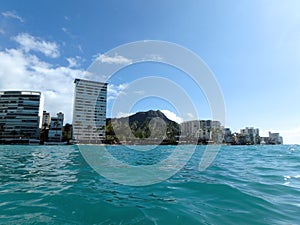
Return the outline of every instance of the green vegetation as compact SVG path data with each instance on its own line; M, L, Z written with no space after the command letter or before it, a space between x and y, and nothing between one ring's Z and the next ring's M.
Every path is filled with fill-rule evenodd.
M146 112L139 112L135 114L128 117L119 118L107 119L106 132L106 144L119 144L126 143L126 144L155 143L159 142L161 144L177 144L177 138L180 133L180 125L175 122L168 119L160 110L155 111L151 110Z

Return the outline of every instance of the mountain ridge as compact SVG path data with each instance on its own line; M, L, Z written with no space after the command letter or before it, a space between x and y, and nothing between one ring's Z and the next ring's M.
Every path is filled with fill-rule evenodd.
M160 140L161 138L162 143L173 144L171 143L176 143L176 138L180 132L180 125L166 117L164 113L159 110L147 110L149 111L138 112L132 115L126 117L116 118L106 118L106 139L107 143L113 144L130 143L137 144L141 142L152 142L155 140Z

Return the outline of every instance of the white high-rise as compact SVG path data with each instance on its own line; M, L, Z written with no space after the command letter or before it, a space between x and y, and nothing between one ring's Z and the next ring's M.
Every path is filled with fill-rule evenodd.
M73 139L80 143L101 143L105 138L106 114L107 88L107 83L98 82L80 79L75 79L74 83L75 83L74 101L73 110Z

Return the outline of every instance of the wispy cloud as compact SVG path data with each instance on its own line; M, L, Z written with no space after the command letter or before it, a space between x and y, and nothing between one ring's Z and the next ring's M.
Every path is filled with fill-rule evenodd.
M13 38L16 42L20 44L21 48L26 52L33 51L40 52L47 56L52 58L56 58L60 56L60 54L58 46L55 42L52 42L46 41L40 38L32 36L26 33L21 33Z
M74 57L66 58L67 62L68 60L69 66L67 67L72 68L76 68L81 66L81 63L79 63L83 61L81 57L79 56Z
M78 48L81 53L83 53L83 49L81 45L78 45Z
M187 115L190 119L194 119L195 118L193 114L191 113L187 113Z
M109 56L102 54L101 54L96 57L96 60L100 61L101 63L116 64L131 64L132 62L132 60L123 56L119 55L116 55L112 57L113 56Z
M61 28L63 32L71 38L75 38L77 36L73 34L70 30L65 27L63 27Z
M10 18L18 20L23 23L24 22L26 21L21 17L14 11L5 11L7 12L3 12L1 13L3 17L4 16L6 18Z
M146 60L161 61L164 59L159 55L157 54L150 54L152 55L147 55L145 59Z
M123 83L123 84L116 85L112 84L108 84L107 93L107 101L113 100L117 98L119 95L124 94L125 94L124 90L128 87L128 84L127 83Z

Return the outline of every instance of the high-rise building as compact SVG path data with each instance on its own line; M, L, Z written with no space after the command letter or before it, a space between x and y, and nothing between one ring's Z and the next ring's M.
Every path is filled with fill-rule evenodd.
M31 91L2 91L0 94L0 142L4 143L25 142L25 140L34 139L39 139L39 129L41 125L43 112L42 108L43 102L43 98L41 92Z
M107 87L107 83L98 82L85 80L81 79L75 79L74 83L75 83L74 101L73 108L73 139L80 143L101 143L105 138L106 114Z
M189 138L198 138L199 140L200 141L205 142L210 141L216 143L222 143L223 139L223 129L220 122L219 121L207 120L193 120L191 121L186 121L182 123L181 122L182 133L182 137Z

